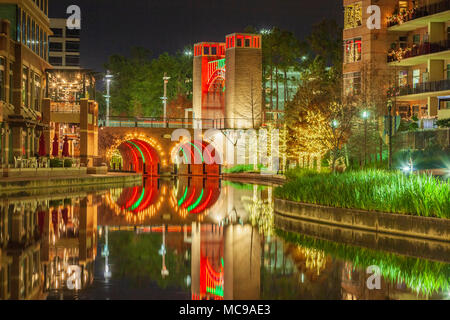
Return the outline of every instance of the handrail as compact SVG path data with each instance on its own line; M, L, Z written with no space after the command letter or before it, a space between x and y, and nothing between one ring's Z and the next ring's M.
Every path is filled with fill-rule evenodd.
M416 19L432 15L449 10L450 10L450 0L443 0L443 1L436 3L423 6L411 9L399 14L394 14L388 17L387 28L392 27Z
M395 91L392 95L398 96L402 96L416 94L441 91L450 90L450 79L446 79L444 80L434 81L419 83L412 86L409 84L404 86L396 87Z
M441 41L430 43L413 44L404 49L401 48L396 50L393 50L388 53L387 60L388 63L392 62L399 61L409 58L429 54L450 50L450 39Z

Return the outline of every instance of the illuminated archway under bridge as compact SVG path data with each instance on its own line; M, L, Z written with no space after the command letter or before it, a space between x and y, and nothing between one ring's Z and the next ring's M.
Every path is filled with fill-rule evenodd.
M205 141L195 140L190 141L185 140L172 150L172 160L178 169L178 174L187 175L219 175L220 171L221 155L211 143Z
M99 130L99 152L100 160L108 165L110 170L121 171L128 171L142 173L148 175L173 174L174 173L196 175L219 175L219 165L210 165L209 158L210 154L215 158L216 152L213 146L204 141L197 142L191 141L183 136L177 141L172 141L172 135L175 129L171 128L155 128L137 127L133 128L125 127L104 127ZM174 157L178 154L183 158L190 158L192 165L183 167L182 162L175 160L180 157ZM194 137L194 129L185 129L187 137ZM199 162L193 161L197 158L204 159ZM206 130L205 128L201 133L203 134Z

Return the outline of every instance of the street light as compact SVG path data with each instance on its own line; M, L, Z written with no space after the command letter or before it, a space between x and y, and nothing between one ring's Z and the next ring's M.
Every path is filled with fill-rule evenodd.
M339 127L339 121L335 119L333 121L332 119L331 125L333 129L335 129Z
M107 95L105 96L106 100L106 127L109 127L110 108L110 85L113 78L113 75L111 75L109 69L105 77L107 86Z
M362 113L362 117L364 120L364 167L366 167L367 163L367 121L370 115L369 111L365 110Z
M387 103L388 109L388 154L388 167L390 171L392 168L392 100L389 99Z
M168 82L170 79L171 78L167 76L167 73L164 73L163 82L164 80L164 95L161 99L163 100L164 106L164 123L166 123L167 115L167 86Z

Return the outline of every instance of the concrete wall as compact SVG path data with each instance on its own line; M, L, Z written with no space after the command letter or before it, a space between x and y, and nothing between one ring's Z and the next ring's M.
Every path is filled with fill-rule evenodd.
M329 207L317 205L301 203L279 199L275 199L275 213L294 218L346 227L405 236L439 240L449 242L450 240L450 219L428 218L416 216L369 211L356 210L350 209Z

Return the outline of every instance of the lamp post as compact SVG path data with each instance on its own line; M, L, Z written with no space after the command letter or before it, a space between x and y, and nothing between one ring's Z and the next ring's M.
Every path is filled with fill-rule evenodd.
M170 77L167 77L167 73L164 73L163 82L164 80L164 95L162 98L164 105L164 122L166 125L167 117L167 86L168 82L170 79Z
M110 85L113 77L108 70L106 75L105 77L107 86L107 95L105 96L106 100L106 127L109 127L110 108Z
M334 173L335 171L336 162L337 158L337 154L339 146L338 141L336 141L336 130L339 126L339 121L335 119L331 121L331 126L333 134L333 158L332 169Z
M367 123L369 116L369 112L365 110L365 111L362 112L362 117L364 120L364 167L366 167L367 163Z
M391 170L392 168L392 100L389 99L387 103L388 109L388 169Z

